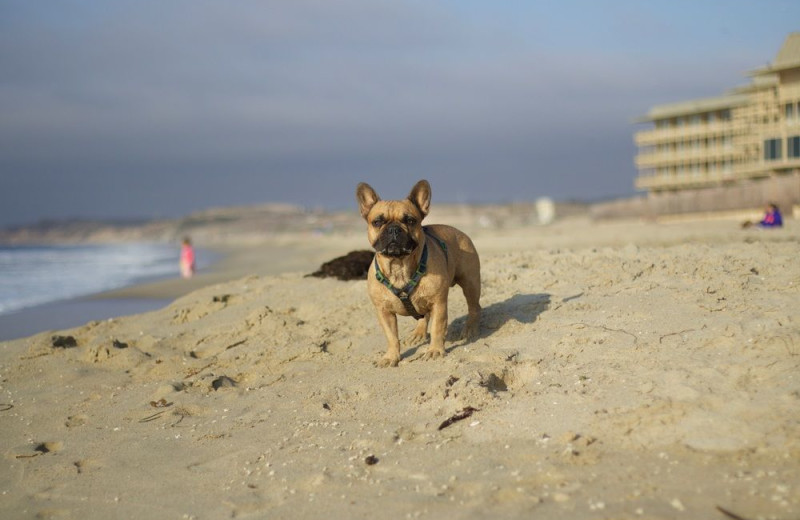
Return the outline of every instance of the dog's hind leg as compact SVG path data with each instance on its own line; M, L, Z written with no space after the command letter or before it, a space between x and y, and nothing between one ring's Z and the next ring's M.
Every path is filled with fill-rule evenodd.
M481 307L479 302L481 290L480 277L467 277L457 282L461 287L467 303L468 309L468 314L462 337L467 340L473 340L477 338L479 333Z
M413 346L421 344L425 342L427 338L428 322L429 314L419 319L416 326L409 337L405 341L407 345L411 345Z

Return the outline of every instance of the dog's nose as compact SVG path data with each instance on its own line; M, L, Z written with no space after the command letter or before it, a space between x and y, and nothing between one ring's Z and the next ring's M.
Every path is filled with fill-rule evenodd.
M402 228L397 224L393 224L386 228L386 232L389 238L395 240L399 238L402 232Z

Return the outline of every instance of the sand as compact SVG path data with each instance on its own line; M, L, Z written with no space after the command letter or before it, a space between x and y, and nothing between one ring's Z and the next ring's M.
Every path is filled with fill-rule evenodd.
M184 293L163 309L0 343L0 418L3 462L0 466L0 518L561 518L725 518L719 507L743 518L800 518L800 273L797 222L777 231L738 230L735 222L662 224L634 222L599 224L577 219L545 227L470 230L483 259L482 333L470 344L457 339L464 324L465 302L457 288L451 292L447 357L438 361L421 361L424 345L407 345L397 369L375 368L386 347L363 281L349 282L304 277L311 256L324 260L366 245L361 235L314 238L312 248L284 248L277 274L254 273ZM53 347L53 335L72 336L77 346ZM141 291L141 296L176 294L163 286ZM401 334L409 334L415 322L401 317ZM257 259L261 245L241 255Z

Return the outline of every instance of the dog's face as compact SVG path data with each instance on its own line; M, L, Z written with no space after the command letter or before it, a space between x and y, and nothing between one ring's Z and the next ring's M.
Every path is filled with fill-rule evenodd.
M410 255L424 242L424 233L422 229L422 221L427 214L429 209L431 192L429 183L422 179L413 188L407 199L392 201L382 201L375 191L366 183L360 183L357 188L356 195L362 216L366 220L368 227L368 240L378 254L386 256L398 258Z

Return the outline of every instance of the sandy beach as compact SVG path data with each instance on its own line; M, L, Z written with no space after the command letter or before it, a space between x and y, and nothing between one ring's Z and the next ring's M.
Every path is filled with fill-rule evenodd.
M576 217L547 226L469 227L481 257L483 282L481 336L468 344L458 339L467 307L458 289L451 290L447 356L440 361L421 361L425 345L405 345L399 368L375 368L386 347L363 282L305 277L324 261L368 245L362 232L318 236L306 234L234 249L217 268L190 281L169 280L97 296L102 298L154 298L172 301L163 308L0 343L0 417L3 463L0 467L0 518L486 518L635 519L707 518L800 519L800 246L800 227L793 219L781 230L740 230L735 221L657 223L634 221L599 223ZM400 318L401 336L410 334L414 319Z

